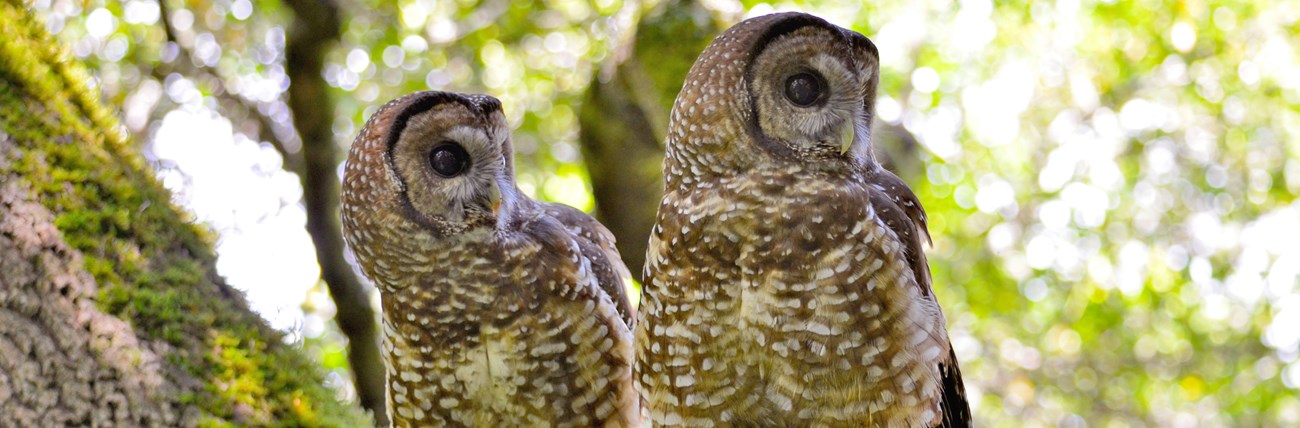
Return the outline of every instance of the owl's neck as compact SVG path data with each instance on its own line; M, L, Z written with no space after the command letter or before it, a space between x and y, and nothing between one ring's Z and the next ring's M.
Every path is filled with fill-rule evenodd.
M782 182L794 185L805 180L818 180L852 182L862 182L865 175L880 166L870 163L863 165L840 161L824 163L807 162L800 160L782 160L778 161L753 164L723 174L700 168L689 168L671 167L666 163L665 170L666 190L688 193L729 185L728 183L745 181L768 182ZM673 173L673 168L677 169L679 173Z

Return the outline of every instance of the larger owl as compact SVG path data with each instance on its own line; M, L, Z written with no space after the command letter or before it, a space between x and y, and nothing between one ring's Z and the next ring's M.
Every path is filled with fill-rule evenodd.
M487 96L423 91L387 103L370 118L351 148L343 182L342 216L345 235L364 273L379 286L383 311L383 351L387 368L388 403L395 426L631 426L639 419L639 405L632 381L633 350L630 329L633 315L624 290L625 269L614 249L612 234L576 208L533 201L519 192L514 180L509 131L498 100Z
M784 13L748 19L718 36L694 64L672 110L664 169L666 189L649 244L640 318L636 327L638 380L647 415L658 426L826 426L953 427L970 425L964 389L942 314L932 291L921 240L927 239L926 218L918 199L899 178L882 168L872 155L870 132L879 73L877 48L865 37L806 14Z

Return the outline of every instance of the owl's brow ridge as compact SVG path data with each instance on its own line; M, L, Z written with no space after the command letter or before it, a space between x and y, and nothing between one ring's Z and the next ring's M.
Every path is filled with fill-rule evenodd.
M472 103L462 95L454 93L434 91L427 91L415 96L407 105L401 107L391 126L385 142L385 151L390 153L402 133L408 125L410 119L417 115L428 111L439 105L451 102L456 102L474 111Z

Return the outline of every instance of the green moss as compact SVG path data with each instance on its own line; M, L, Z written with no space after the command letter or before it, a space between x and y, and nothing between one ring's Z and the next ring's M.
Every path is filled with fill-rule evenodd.
M101 309L130 323L142 339L167 341L175 350L167 359L195 378L206 380L208 385L175 398L181 404L199 407L201 426L364 426L369 420L356 408L338 403L322 382L321 370L295 350L281 343L282 338L244 305L242 296L228 287L216 273L210 235L184 220L188 216L170 202L171 196L156 180L110 110L99 102L97 92L86 85L87 72L56 45L18 0L0 0L0 21L8 34L0 40L0 112L0 128L18 147L17 157L0 165L0 175L13 174L27 178L37 199L57 216L54 222L68 244L83 254L85 268L99 285L98 303Z
M239 426L222 419L216 418L209 415L204 415L200 420L198 426L201 428L237 428Z

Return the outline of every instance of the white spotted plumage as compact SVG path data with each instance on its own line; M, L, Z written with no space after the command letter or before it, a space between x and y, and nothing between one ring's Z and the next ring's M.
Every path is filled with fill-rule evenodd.
M665 192L649 244L640 317L636 328L637 370L646 416L657 426L969 426L969 413L941 311L933 296L920 238L925 226L923 210L903 182L878 165L869 148L879 57L867 38L806 14L788 13L752 18L719 35L694 64L671 113L665 162ZM817 97L796 99L790 92L800 88Z
M379 287L383 309L383 347L388 371L389 405L395 426L485 425L520 426L629 426L637 424L640 409L632 383L631 309L624 292L625 268L613 249L612 235L590 217L572 208L530 200L515 188L508 131L498 101L489 97L424 91L387 103L372 116L353 145L345 172L342 213L345 235L362 269ZM437 152L444 151L461 168L448 175L432 166ZM464 155L438 148L449 144L459 146Z

